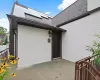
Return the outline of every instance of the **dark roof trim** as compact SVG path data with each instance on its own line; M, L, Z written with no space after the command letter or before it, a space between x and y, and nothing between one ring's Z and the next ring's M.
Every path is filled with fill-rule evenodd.
M86 13L84 14L79 16L72 19L68 21L66 21L62 23L57 25L56 27L59 27L72 22L82 18L87 16L91 14L88 13Z
M43 16L41 16L42 18L49 19L50 17L47 18ZM52 18L51 17L51 19L52 19Z
M57 25L56 27L59 27L72 22L80 19L92 14L100 10L100 7L99 7L97 8L96 8L83 14L70 20L68 21L63 22L63 23Z
M26 25L33 27L44 29L55 31L61 32L65 32L66 30L56 27L46 24L33 20L26 19L24 18L18 17L11 15L7 15L8 18L14 20L19 24Z
M24 14L27 15L34 17L41 19L43 18L48 19L51 17L49 17L47 18L43 16L41 16L41 18L31 14L27 13ZM51 18L51 19L52 19L53 18Z
M92 14L99 11L100 9L100 7L98 7L88 12L90 13L91 14Z
M42 19L42 18L35 16L31 14L25 13L25 15L28 15L34 17L41 19Z

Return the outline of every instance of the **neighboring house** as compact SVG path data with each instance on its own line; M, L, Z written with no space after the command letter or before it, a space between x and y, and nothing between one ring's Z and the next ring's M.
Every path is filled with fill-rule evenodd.
M68 60L74 62L81 59L91 55L92 54L85 49L87 49L86 46L90 45L94 39L93 35L99 31L100 25L100 0L77 0L77 1L67 8L55 16L53 17L51 17L38 11L34 10L31 9L18 3L19 2L15 2L10 15L7 15L10 23L10 53L16 57L17 57L21 58L18 63L18 68L22 68L30 66L36 64L44 62L51 61L55 58L60 58Z

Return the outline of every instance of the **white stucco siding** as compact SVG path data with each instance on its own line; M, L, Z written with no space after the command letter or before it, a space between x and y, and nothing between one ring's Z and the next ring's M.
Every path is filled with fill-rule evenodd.
M18 68L28 67L29 66L40 63L44 62L51 61L51 43L48 43L49 34L48 36L48 30L47 30L36 28L31 27L22 25L18 25L18 56L20 59L18 63Z
M43 18L43 17L46 18L50 19L49 18L51 19L51 17L46 14L40 12L32 9L30 8L25 8L15 4L14 11L13 10L13 15L20 17L24 17L25 19L25 13L27 13L38 17Z
M98 7L100 7L100 0L87 0L88 3L87 8L88 6L88 11L92 10Z
M17 5L15 5L13 15L20 17L26 18L25 17L25 12L28 12L27 9Z
M87 49L87 47L85 46L91 45L92 41L96 39L95 38L94 35L99 32L100 26L100 11L98 12L97 12L93 14L91 14L91 15L75 21L70 23L60 27L67 30L67 32L62 34L62 55L63 59L68 59L66 60L72 61L74 62L86 57L91 55L91 53L85 49Z

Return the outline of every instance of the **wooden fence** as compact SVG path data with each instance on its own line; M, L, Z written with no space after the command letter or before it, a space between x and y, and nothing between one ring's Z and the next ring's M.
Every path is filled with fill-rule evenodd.
M76 62L75 65L75 80L100 80L100 74L98 70L97 70L95 65L94 62L94 58L98 56L99 55L95 55L95 56L88 57Z

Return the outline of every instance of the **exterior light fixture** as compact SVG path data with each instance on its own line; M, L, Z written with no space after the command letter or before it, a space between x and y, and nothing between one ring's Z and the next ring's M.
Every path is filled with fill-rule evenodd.
M53 36L52 35L52 32L50 31L48 31L49 37Z

